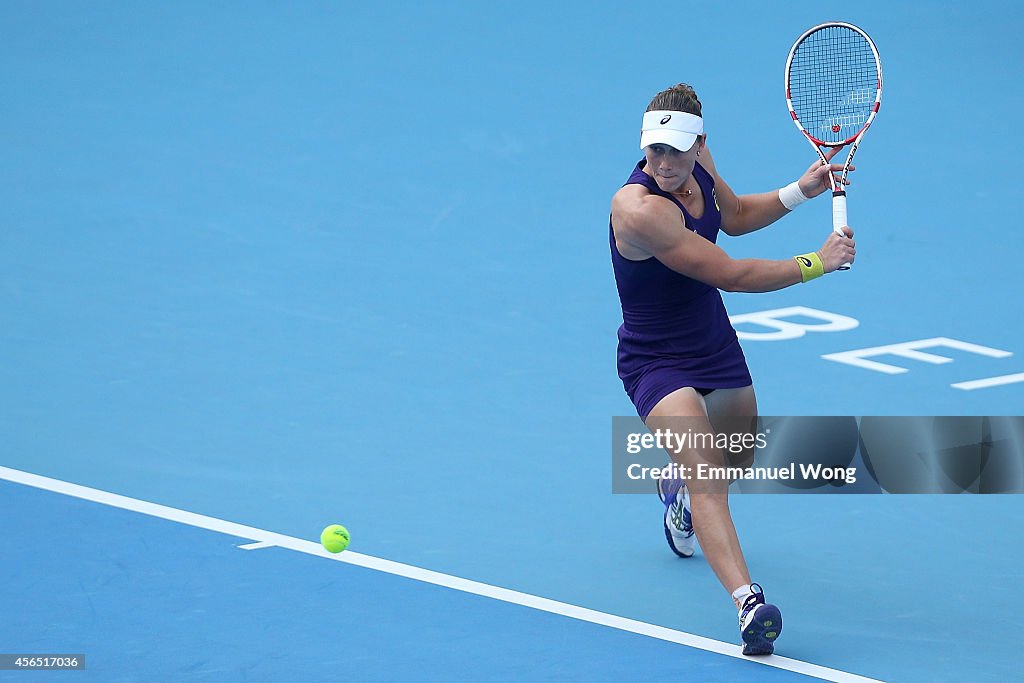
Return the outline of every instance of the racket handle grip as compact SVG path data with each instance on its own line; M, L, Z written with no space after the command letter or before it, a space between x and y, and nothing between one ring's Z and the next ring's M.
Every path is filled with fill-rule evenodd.
M838 190L833 193L833 229L838 234L843 234L842 227L847 225L847 210L846 193L842 190Z
M833 192L833 229L837 234L844 235L842 228L848 224L846 193L842 190L837 190ZM850 264L843 264L837 270L850 270Z

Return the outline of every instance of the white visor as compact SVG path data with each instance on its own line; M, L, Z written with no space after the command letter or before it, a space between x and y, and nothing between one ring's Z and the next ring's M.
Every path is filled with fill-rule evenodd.
M643 118L642 132L640 145L641 149L654 144L665 144L683 152L687 151L692 147L698 136L703 134L703 119L693 114L676 111L659 110L646 112Z

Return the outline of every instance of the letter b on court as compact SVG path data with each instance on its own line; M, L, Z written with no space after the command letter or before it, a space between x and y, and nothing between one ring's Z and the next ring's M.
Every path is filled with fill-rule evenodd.
M730 320L737 329L737 336L742 340L767 341L777 341L795 339L801 337L808 332L838 332L850 330L859 326L859 321L850 317L801 306L790 307L730 316ZM738 329L738 325L762 327L764 331ZM807 319L818 322L803 322ZM790 318L802 319L796 322Z

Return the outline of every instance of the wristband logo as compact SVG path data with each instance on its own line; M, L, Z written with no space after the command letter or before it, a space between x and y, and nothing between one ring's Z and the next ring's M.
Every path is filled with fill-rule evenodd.
M661 119L660 124L663 125L667 124L671 119L673 115L667 115Z
M796 258L803 266L808 268L812 267L813 263L810 259L806 257L801 256Z

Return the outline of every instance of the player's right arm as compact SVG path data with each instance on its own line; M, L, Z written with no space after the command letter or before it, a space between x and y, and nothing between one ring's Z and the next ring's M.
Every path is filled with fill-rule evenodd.
M668 200L648 193L640 186L628 186L617 193L612 204L612 221L616 241L621 254L637 261L652 256L676 272L701 281L724 291L737 292L764 292L778 290L801 282L801 271L795 260L732 259L721 248L685 227L679 210ZM846 227L846 237L832 233L818 252L825 273L832 272L845 263L852 263L855 253L853 231Z

